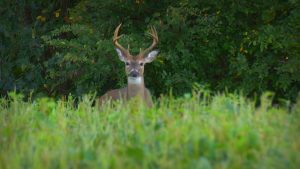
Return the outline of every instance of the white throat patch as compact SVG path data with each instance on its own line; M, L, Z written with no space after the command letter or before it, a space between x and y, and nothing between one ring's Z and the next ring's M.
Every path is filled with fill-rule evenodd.
M142 83L142 77L128 77L128 84L136 84L137 85Z

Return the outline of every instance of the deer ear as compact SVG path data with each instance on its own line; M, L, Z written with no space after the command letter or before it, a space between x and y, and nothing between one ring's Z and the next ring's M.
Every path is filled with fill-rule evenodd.
M120 49L116 48L116 50L120 60L124 62L126 61L126 57L125 56L121 51Z
M156 57L159 52L158 50L154 50L150 52L149 52L147 56L148 57L145 57L144 61L145 59L145 63L149 63L153 61Z

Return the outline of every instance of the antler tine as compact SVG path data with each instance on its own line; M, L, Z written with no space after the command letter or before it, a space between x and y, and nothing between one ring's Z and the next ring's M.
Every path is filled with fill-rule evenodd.
M157 44L158 40L158 37L157 32L155 28L156 27L151 26L150 29L150 33L148 33L153 39L154 40L155 40Z
M156 38L157 43L158 41L158 37L156 29L154 26L151 27L152 29L151 33L153 34L149 34L154 38Z
M158 37L157 32L155 28L156 27L151 26L150 28L150 32L148 33L153 39L153 41L150 47L141 52L140 51L140 56L143 56L151 51L157 44L159 40Z
M122 52L127 55L128 53L129 55L129 51L125 48L121 46L118 42L118 41L123 35L118 36L119 30L122 24L123 23L119 24L117 28L115 29L114 33L113 42L116 48L120 49L121 51Z

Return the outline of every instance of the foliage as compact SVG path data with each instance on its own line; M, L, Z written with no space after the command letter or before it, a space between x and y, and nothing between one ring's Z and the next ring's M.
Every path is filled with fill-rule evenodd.
M295 100L300 87L300 51L299 47L300 17L300 4L298 0L279 1L267 0L262 1L256 0L239 2L232 0L225 1L195 0L151 0L137 0L131 1L117 0L105 1L79 0L70 2L62 0L44 2L33 0L29 0L22 4L17 1L1 2L0 12L4 14L0 21L0 36L3 40L0 47L1 60L0 85L2 95L15 88L19 91L29 93L32 89L38 95L58 96L72 94L79 96L85 93L97 91L99 96L109 89L120 87L126 84L123 64L118 59L111 43L111 38L114 29L120 22L124 23L120 31L125 35L121 42L125 46L130 43L132 53L137 53L140 47L145 48L151 43L150 38L145 36L150 25L155 25L158 31L160 42L159 46L160 54L156 62L146 65L145 78L147 85L156 96L162 93L167 93L172 87L172 92L176 95L181 95L190 91L195 82L215 90L241 90L248 96L259 94L267 90L276 92L276 97ZM12 8L5 8L9 4Z
M300 100L292 111L288 112L288 107L278 108L271 107L270 94L266 93L260 107L255 108L255 103L238 94L220 94L212 97L207 90L193 92L185 97L175 99L171 95L162 97L159 101L159 106L150 109L136 106L134 102L129 104L115 103L114 106L106 105L100 110L97 106L91 107L94 97L84 96L75 108L71 95L66 99L55 101L48 98L41 98L34 101L24 102L21 95L10 93L8 99L0 98L0 168L94 168L276 168L282 168L297 169L300 164L299 108Z
M0 83L1 95L5 95L9 91L14 90L21 91L25 93L30 93L33 89L37 95L45 94L49 93L44 89L46 71L43 63L48 60L50 56L48 50L41 47L42 42L40 37L51 30L56 26L59 26L63 24L64 11L64 4L59 2L58 0L49 2L43 1L31 0L29 1L5 0L0 2L0 11L1 15L0 24Z

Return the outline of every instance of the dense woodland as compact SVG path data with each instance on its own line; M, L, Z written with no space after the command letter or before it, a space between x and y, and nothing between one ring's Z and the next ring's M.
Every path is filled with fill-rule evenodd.
M300 87L300 0L250 0L246 1L228 0L215 1L209 0L65 0L44 1L38 0L0 0L0 86L1 96L6 95L8 91L14 90L27 94L33 93L34 97L46 96L57 97L70 94L77 96L96 91L99 96L109 89L121 87L126 85L124 63L120 62L112 43L113 32L118 24L123 23L121 32L125 36L119 42L125 46L129 43L132 53L138 53L139 49L148 47L152 40L147 34L150 26L156 26L160 41L158 47L160 53L156 61L146 66L145 75L146 86L150 89L154 96L167 93L171 90L173 94L179 96L190 91L194 88L205 88L215 91L241 91L249 97L260 95L263 91L271 91L276 93L276 98L281 99L296 100Z

